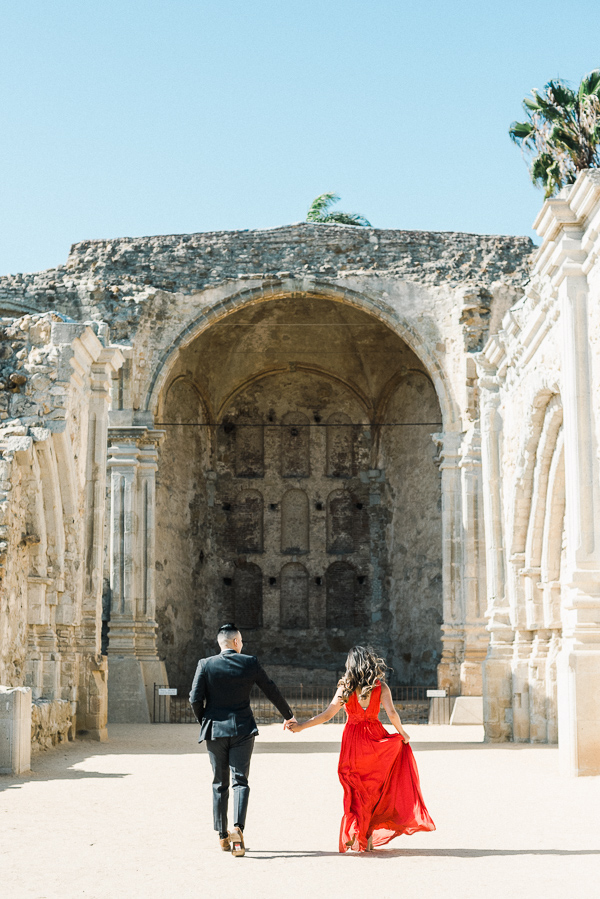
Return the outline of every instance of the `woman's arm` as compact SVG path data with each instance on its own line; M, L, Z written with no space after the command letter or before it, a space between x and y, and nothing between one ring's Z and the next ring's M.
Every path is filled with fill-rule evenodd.
M394 706L390 690L387 684L382 683L381 688L381 700L387 715L390 722L402 737L405 743L409 742L410 737L402 726L400 718Z
M342 692L340 687L337 691L328 707L321 713L303 722L289 724L286 726L296 734L309 727L324 723L330 720L338 713L342 706Z

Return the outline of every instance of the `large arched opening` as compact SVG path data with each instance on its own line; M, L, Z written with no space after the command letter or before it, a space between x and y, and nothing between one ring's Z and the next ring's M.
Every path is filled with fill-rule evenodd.
M154 398L155 421L167 434L160 448L157 477L156 608L159 653L165 657L170 684L187 690L198 658L216 651L214 636L221 621L233 618L244 633L245 651L258 654L282 683L333 680L352 644L370 642L388 657L396 683L435 685L441 655L442 595L441 481L431 434L441 430L442 414L431 371L391 326L366 310L325 296L295 295L240 306L180 344L160 373Z

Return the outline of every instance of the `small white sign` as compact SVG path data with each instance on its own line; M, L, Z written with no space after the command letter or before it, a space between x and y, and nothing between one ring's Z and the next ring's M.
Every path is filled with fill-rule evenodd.
M427 698L445 698L447 694L445 690L437 690L433 689L431 690L427 690Z
M164 696L177 696L177 688L159 687L158 694Z

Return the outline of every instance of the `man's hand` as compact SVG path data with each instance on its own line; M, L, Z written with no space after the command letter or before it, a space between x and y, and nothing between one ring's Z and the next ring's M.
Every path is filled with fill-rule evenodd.
M284 730L289 729L287 730L292 730L292 725L297 725L298 723L296 718L292 716L292 718L285 720L283 724L283 728Z

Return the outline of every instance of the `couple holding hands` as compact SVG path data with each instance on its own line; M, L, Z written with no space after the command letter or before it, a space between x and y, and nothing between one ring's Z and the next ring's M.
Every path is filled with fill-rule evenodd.
M339 851L369 851L384 845L398 835L434 830L435 826L424 804L420 789L418 772L407 734L394 707L390 690L385 681L386 664L369 648L354 646L348 654L345 672L327 709L304 722L298 722L285 699L254 656L242 655L242 635L233 623L221 626L217 635L220 654L199 661L190 695L190 703L201 727L199 743L205 740L213 771L213 817L221 848L239 857L245 855L244 832L249 796L248 776L257 728L250 705L251 688L255 683L285 718L284 727L294 733L331 720L343 706L347 717L342 739L338 773L344 792L344 812L340 828ZM228 808L230 772L234 798L234 830L228 831ZM391 735L378 720L381 704L397 733Z

